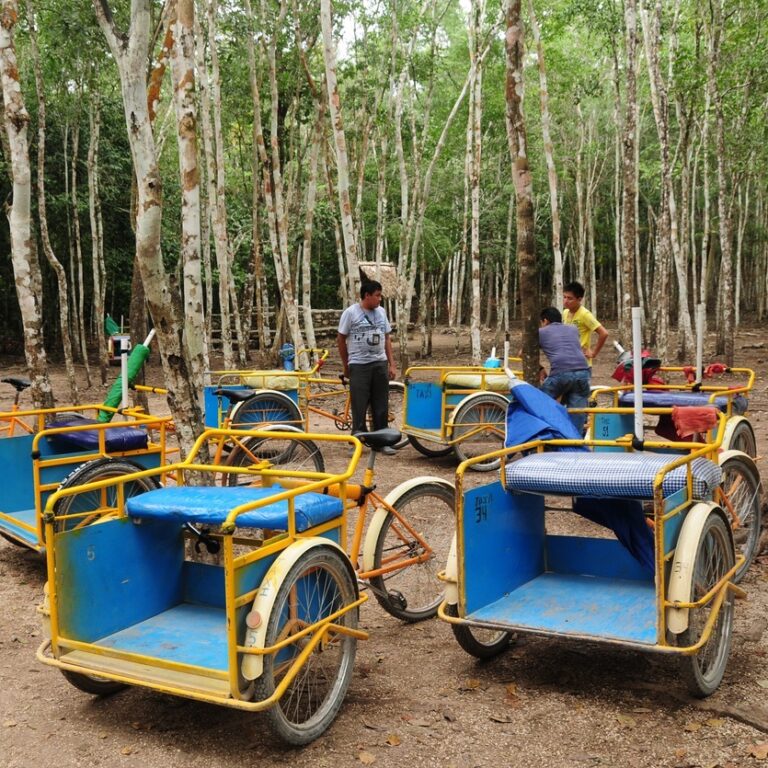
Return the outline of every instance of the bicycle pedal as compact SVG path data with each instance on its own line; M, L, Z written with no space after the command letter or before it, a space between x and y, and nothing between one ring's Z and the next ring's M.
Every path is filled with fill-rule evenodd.
M407 600L404 595L400 592L396 590L393 590L388 593L389 598L391 602L396 603L401 610L405 610L407 607Z

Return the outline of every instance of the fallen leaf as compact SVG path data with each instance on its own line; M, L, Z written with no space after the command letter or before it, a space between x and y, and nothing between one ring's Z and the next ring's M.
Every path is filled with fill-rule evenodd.
M702 728L701 723L689 723L684 726L684 730L690 732L697 732Z
M366 765L370 765L374 763L376 759L374 755L369 752L365 751L361 751L358 756L360 762Z
M517 685L514 683L510 683L505 686L507 696L512 697L517 696Z
M361 718L362 723L365 728L376 731L381 731L385 729L378 724L369 722L365 718Z
M752 745L749 749L748 755L756 759L760 760L764 760L768 758L768 742L763 742Z
M757 680L757 685L761 687L762 688L767 688L768 690L768 679Z
M679 748L675 749L674 754L677 759L681 759L685 757L687 754L687 750L683 748Z
M421 727L431 727L435 724L431 720L424 718L418 718L410 720L410 724Z
M3 726L6 727L15 727L18 723L14 720L7 720L3 722Z
M499 723L512 723L512 718L506 715L499 715L493 714L488 717L491 721Z
M620 714L616 716L617 721L623 726L632 728L636 725L636 721L633 717L626 715Z
M132 747L128 746L121 749L121 754L126 755L131 755L133 751Z
M390 734L386 740L386 743L390 746L398 746L401 744L401 740L397 734Z
M648 713L652 713L654 711L650 708L644 707L637 707L632 709L632 712L636 713L640 713L644 714Z
M459 685L459 690L478 690L481 686L481 681L477 679L469 679Z
M712 728L717 728L721 727L724 723L724 719L718 718L711 718L705 721L705 723L708 726Z

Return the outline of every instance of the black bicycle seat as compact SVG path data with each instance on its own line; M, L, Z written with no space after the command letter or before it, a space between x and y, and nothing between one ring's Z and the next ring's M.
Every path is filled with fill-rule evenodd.
M31 381L25 378L19 377L6 377L2 379L2 383L7 383L12 385L18 392L21 392L27 388L31 386Z
M401 441L402 436L399 430L388 428L378 430L369 432L359 432L354 434L362 443L374 450L378 450L385 447L392 447Z
M254 395L254 390L248 389L233 389L219 388L214 391L214 395L226 397L230 402L241 402L248 399Z

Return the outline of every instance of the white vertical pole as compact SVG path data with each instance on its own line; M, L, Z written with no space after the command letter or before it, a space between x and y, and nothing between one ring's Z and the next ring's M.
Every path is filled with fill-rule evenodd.
M128 405L128 352L123 347L121 354L121 381L122 385L121 408L125 409Z
M643 395L642 376L642 316L640 307L632 307L632 314L633 348L633 373L634 395L634 428L635 436L638 440L642 441L644 433L643 422L643 412L642 399Z
M696 322L696 383L701 383L703 379L703 365L704 325L706 309L706 305L702 303L697 305Z

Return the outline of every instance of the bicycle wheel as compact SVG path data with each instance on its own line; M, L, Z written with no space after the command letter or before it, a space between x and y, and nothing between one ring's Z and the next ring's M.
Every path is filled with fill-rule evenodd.
M748 420L742 418L736 424L732 431L727 445L722 446L722 450L737 450L742 452L753 458L757 457L756 440L753 429Z
M442 443L424 440L423 442L412 435L408 435L408 440L414 448L428 458L438 458L446 456L453 451L453 447Z
M336 428L342 431L348 431L351 427L351 416L349 408L349 390L339 381L329 381L321 383L313 382L311 386L311 393L309 401L310 407L315 411L310 413L313 420L312 428L319 420L332 419Z
M109 679L82 673L77 673L70 670L61 669L62 674L69 683L80 690L86 693L97 696L107 696L118 692L128 687L126 684L115 681Z
M54 527L57 532L78 528L89 524L100 517L105 509L111 509L117 514L118 486L88 490L59 499L54 508L56 516L80 514L77 518L57 520ZM124 476L143 471L143 467L123 459L98 459L79 466L59 484L59 490ZM144 477L127 482L123 485L124 501L139 494L159 488L159 484L154 477Z
M267 460L275 467L289 471L306 471L325 472L325 466L322 454L316 443L310 440L302 440L290 437L290 433L283 434L274 429L274 437L264 438L248 438L236 442L226 461L226 466L245 467ZM225 472L222 479L224 486L251 485L256 478L251 474Z
M498 450L503 447L505 432L505 423L508 401L501 395L490 393L484 393L469 396L457 409L453 422L453 449L460 462ZM470 468L478 472L498 469L500 460L498 458L473 464Z
M681 672L691 694L700 698L708 696L717 689L725 671L731 642L733 615L733 594L727 593L709 638L695 655L681 657ZM719 514L710 513L705 522L698 542L691 584L690 602L695 602L705 596L733 565L734 556L730 538L725 522ZM711 609L711 603L707 606L689 610L689 626L680 636L680 645L685 646L694 645L700 638Z
M455 638L462 649L474 657L483 660L492 658L505 650L510 644L513 637L512 633L504 630L488 629L466 625L450 624ZM446 615L458 617L458 605L446 605Z
M298 407L292 399L281 392L270 390L257 391L252 397L237 404L231 411L229 426L233 429L253 429L263 424L280 423L295 425L299 427L303 426L303 419Z
M760 536L761 525L760 477L755 465L747 456L739 454L727 455L721 464L723 478L720 489L723 499L722 507L730 517L736 551L745 557L745 562L735 573L733 579L736 584L742 579L757 554L757 549Z
M435 615L443 597L443 587L436 574L445 567L454 531L455 490L448 484L435 481L427 481L407 488L399 496L396 488L388 498L389 503L411 530L392 512L388 512L383 520L376 539L373 569L392 568L386 572L370 579L370 587L381 607L395 617L407 622L421 621ZM429 555L424 561L405 565L407 561L426 554L428 547Z
M347 635L329 633L308 658L275 706L265 712L271 727L280 738L293 745L304 745L319 737L329 726L338 712L350 682L356 650L357 640ZM321 545L304 553L291 568L280 586L268 622L265 640L265 646L274 645L351 603L357 598L356 588L347 563L340 551ZM265 655L263 673L255 682L254 700L264 700L272 694L306 644L307 636L273 654ZM357 627L358 612L356 608L348 611L335 620L336 624L353 629Z

